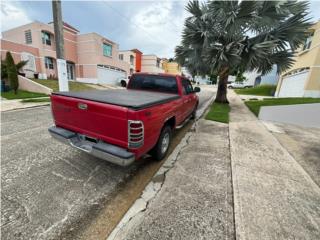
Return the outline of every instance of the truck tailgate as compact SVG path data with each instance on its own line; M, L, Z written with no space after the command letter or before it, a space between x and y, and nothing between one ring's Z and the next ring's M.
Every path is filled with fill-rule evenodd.
M82 99L53 94L51 97L52 111L56 126L64 128L87 136L93 138L100 139L106 142L127 148L128 128L127 114L128 110L126 107L119 106L98 102Z

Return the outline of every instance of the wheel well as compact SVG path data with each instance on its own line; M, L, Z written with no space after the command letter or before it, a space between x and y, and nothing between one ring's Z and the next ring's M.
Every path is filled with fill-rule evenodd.
M174 116L170 118L165 122L164 126L168 125L173 129L174 129L176 122L175 117Z

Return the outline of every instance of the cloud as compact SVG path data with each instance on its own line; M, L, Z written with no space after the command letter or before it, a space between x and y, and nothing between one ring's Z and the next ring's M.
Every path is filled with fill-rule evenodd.
M132 18L130 28L129 28L131 40L142 48L145 54L149 54L153 53L158 55L161 57L170 57L174 56L174 49L180 42L184 21L186 14L184 10L184 2L169 2L158 2L150 4L139 10L136 13Z
M1 27L1 31L3 31L16 27L17 27L28 23L32 21L20 5L15 2L2 1L1 4L1 22L2 26Z

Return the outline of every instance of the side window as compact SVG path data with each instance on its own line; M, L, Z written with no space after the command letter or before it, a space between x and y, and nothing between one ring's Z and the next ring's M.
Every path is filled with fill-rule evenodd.
M32 43L32 39L31 30L26 30L25 33L25 43L27 44L31 44Z
M50 33L42 31L42 43L47 45L51 45L51 38Z
M110 57L112 57L112 45L111 45L104 43L103 44L103 56Z
M189 80L185 79L183 79L182 82L183 90L184 94L189 94L194 92L193 89L193 88Z

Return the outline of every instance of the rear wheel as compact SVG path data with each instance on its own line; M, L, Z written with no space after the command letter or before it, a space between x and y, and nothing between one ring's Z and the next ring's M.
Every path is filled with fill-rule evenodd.
M126 87L127 84L126 81L121 81L121 85L122 87Z
M170 126L166 125L162 130L156 146L152 149L151 154L154 158L155 160L159 161L163 159L166 155L168 151L171 141L172 130Z

